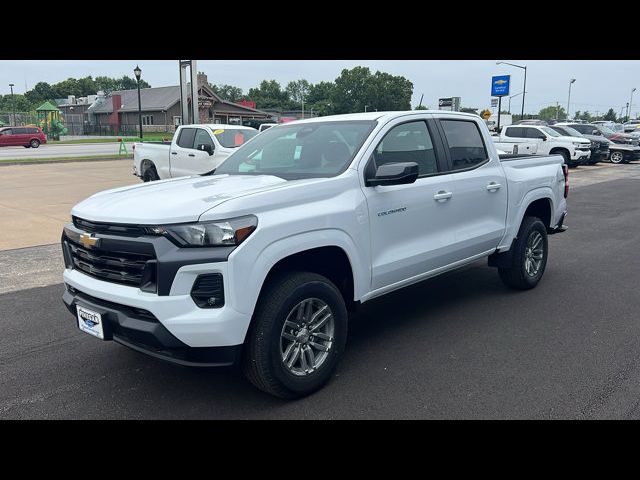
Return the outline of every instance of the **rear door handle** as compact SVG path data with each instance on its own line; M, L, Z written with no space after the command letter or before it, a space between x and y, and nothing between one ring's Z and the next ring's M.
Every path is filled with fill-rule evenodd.
M189 157L195 157L195 154L188 154Z
M490 182L486 187L487 190L490 191L494 191L499 189L500 187L501 189L501 184L494 182Z
M177 155L177 152L171 152L172 155Z
M452 197L452 192L440 191L438 193L434 194L434 200L438 201L443 200L447 200Z

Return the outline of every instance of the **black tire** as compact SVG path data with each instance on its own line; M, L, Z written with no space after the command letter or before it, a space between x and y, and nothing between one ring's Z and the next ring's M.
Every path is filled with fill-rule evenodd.
M520 290L525 290L533 288L538 284L544 273L546 266L548 255L548 244L547 231L545 225L539 218L535 217L527 216L523 220L518 233L517 238L513 246L513 259L511 267L498 269L501 280L509 287ZM542 256L541 263L535 275L528 274L526 267L528 242L536 232L540 234L542 238Z
M30 145L24 145L23 144L24 148L30 148Z
M30 142L30 147L33 148L38 148L40 145L40 141L36 139L32 139Z
M568 152L564 150L560 150L560 151L553 152L552 154L558 154L562 156L564 160L564 163L568 165L569 168L575 168L579 165L578 164L577 162L572 162L570 158L570 156Z
M624 156L621 152L615 151L610 154L610 158L609 159L611 163L615 164L619 164L624 162Z
M144 171L142 178L144 182L146 182L155 181L160 179L157 172L155 165L151 164L151 165L147 167Z
M248 380L256 387L265 392L284 399L291 399L308 395L319 389L328 381L343 355L346 343L348 316L344 300L339 290L330 280L318 274L306 272L288 272L272 279L265 287L258 304L246 339L242 362L242 369ZM326 357L316 370L303 376L297 376L287 369L282 358L281 343L281 335L286 318L300 302L310 298L321 299L331 310L334 323L333 339Z

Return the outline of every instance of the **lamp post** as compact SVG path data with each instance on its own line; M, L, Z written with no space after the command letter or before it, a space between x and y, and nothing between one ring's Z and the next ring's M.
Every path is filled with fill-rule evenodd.
M522 101L521 116L521 120L524 119L525 98L526 90L527 65L519 65L501 61L498 62L496 62L496 65L504 64L512 66L523 69L524 71L524 75L523 90L522 94L523 96Z
M509 100L508 109L510 115L511 113L510 109L511 99L520 95L522 95L526 92L520 92L520 93L510 96L509 95Z
M9 84L11 92L12 104L13 121L13 125L11 126L16 126L16 122L15 103L15 98L13 92L13 90L14 84L10 83L12 84Z
M570 80L569 85L568 101L567 106L567 120L571 119L570 118L570 104L571 88L572 84L577 80L574 78Z
M627 121L631 120L630 119L630 115L632 106L632 100L634 91L635 93L636 88L633 88L631 91L631 95L628 109L627 110Z
M140 138L142 141L143 137L142 119L141 102L140 84L141 74L141 70L138 65L137 65L134 71L137 83L138 97L138 104L139 124Z
M364 112L367 112L368 105L365 105Z

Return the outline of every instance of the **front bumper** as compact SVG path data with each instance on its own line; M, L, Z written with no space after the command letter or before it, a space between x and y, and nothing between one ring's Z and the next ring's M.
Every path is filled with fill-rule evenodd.
M222 278L222 292L231 292L228 257L234 247L210 248L179 248L164 237L134 236L121 236L99 233L100 245L88 250L99 258L108 258L109 262L118 264L118 252L142 251L151 259L147 262L153 281L142 283L143 289L128 279L129 284L124 284L111 272L107 278L101 277L107 268L88 271L85 265L84 271L76 265L69 244L77 245L67 234L74 236L80 229L68 223L62 238L62 244L66 267L63 276L66 285L65 302L75 315L75 303L84 296L91 302L101 302L111 309L110 318L127 319L132 308L144 310L165 330L181 344L177 346L172 343L166 344L164 336L156 344L174 348L234 347L243 344L251 318L250 314L238 312L231 295L215 308L202 308L197 305L191 295L194 284L200 275L219 274ZM118 265L109 271L118 271ZM121 343L127 340L120 336Z
M105 336L105 340L112 340L142 353L174 363L186 366L203 366L210 367L229 366L236 363L241 353L242 345L238 345L215 347L191 347L180 340L175 336L149 311L99 299L86 294L66 283L63 298L64 304L72 314L76 317L76 304L88 308L101 314Z

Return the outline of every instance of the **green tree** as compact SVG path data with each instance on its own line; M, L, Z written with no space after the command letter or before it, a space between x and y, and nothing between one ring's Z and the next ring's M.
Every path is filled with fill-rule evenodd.
M25 93L25 97L33 104L39 104L52 100L56 98L54 90L51 85L46 82L38 82L31 90Z
M24 95L20 94L8 94L0 97L0 112L28 112L33 110L37 107L30 102L28 98Z
M247 98L256 102L257 108L288 108L289 104L289 98L287 92L281 88L280 84L275 80L263 80L257 88L252 88L248 90Z
M308 97L311 85L308 81L304 79L289 82L286 87L286 91L290 100L292 103L294 108L300 108L302 101L308 104Z
M469 113L473 114L478 115L478 113L477 108L465 107L461 108L460 107L460 112Z
M307 96L306 101L309 106L309 109L313 109L314 112L321 116L333 114L334 112L332 101L334 95L335 83L323 81L316 84L310 84Z
M603 120L615 122L617 121L617 116L613 108L610 108L607 112L603 117Z
M372 81L372 90L368 93L374 97L369 99L370 105L380 111L411 110L410 102L413 92L413 83L404 77L400 76L396 76L383 72L377 71L374 75Z
M538 114L538 118L542 120L552 120L550 119L566 120L567 116L566 112L564 108L560 106L549 106L540 110Z
M420 105L416 106L414 110L428 110L428 107L423 105Z
M212 84L209 84L210 88L218 95L223 99L232 102L237 102L243 100L243 92L241 88L234 86L226 84L220 84L216 85Z
M95 78L95 82L96 92L101 90L107 92L109 92L117 90L117 82L115 79L105 76L99 76Z
M596 119L592 116L589 111L579 112L581 111L576 111L574 118L587 121L588 123Z

